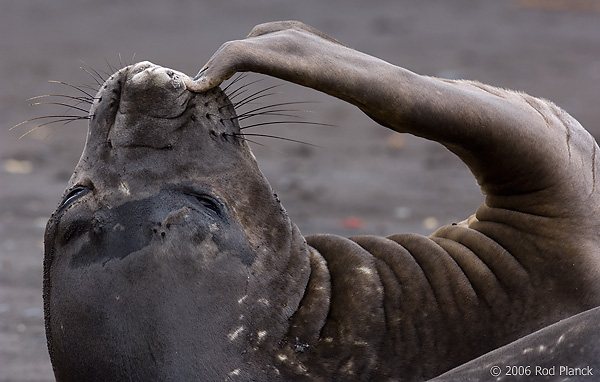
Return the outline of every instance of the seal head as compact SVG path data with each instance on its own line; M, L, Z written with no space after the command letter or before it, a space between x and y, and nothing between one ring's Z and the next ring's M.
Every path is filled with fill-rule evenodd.
M194 93L185 86L192 80L184 74L144 62L123 68L109 78L99 91L90 112L90 124L85 148L61 202L48 223L45 238L44 294L46 327L50 353L57 380L119 380L131 377L135 380L180 380L221 379L232 371L243 367L245 358L262 346L275 346L268 341L283 337L286 322L298 306L308 279L309 265L306 243L283 209L260 170L245 140L241 137L234 106L219 88L203 93ZM264 333L257 344L256 331Z

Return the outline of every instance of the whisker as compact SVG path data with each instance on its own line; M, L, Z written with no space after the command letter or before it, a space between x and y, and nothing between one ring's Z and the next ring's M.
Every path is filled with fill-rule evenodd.
M88 69L80 65L80 69L89 74L98 85L99 86L101 86L104 81L104 78L94 69L86 63L84 62L86 61L80 61L87 65L91 69Z
M95 87L91 85L80 85L81 88L84 88L90 90L94 92L97 92L98 91L98 87Z
M250 104L260 99L279 94L281 94L282 93L277 93L273 92L275 93L268 93L260 95L253 94L254 98L251 98L246 101L247 102L234 103L234 108L238 109L239 108L248 104Z
M52 121L47 122L36 126L25 133L18 138L20 139L24 137L34 131L44 126L56 123L65 122L63 125L59 126L60 127L72 122L85 119L89 119L89 116L72 117L63 118ZM10 130L27 122L44 118L61 118L54 116L55 117L49 116L47 117L40 117L29 120L12 127Z
M243 120L259 116L274 116L283 117L296 118L300 119L304 117L302 117L297 115L290 114L286 114L285 112L292 111L292 112L297 110L275 110L271 111L267 111L256 113L254 113L242 116L238 116L230 119L236 119L241 122Z
M18 124L10 128L9 131L15 129L15 128L27 123L38 120L42 119L53 118L57 118L72 119L76 119L74 120L81 119L89 119L89 116L72 116L58 115L54 115L52 116L42 116L29 119Z
M281 155L286 155L286 153L282 151L278 150L271 146L266 145L258 142L254 140L249 139L245 137L241 134L233 135L235 134L230 134L231 136L235 136L236 138L241 139L247 142L249 142L259 146L264 147L268 149Z
M240 127L240 130L244 130L250 128L261 126L271 125L282 124L303 124L307 125L318 126L335 127L335 125L328 124L315 122L303 121L268 121L270 122L266 122L258 123L242 127Z
M298 143L318 148L324 148L322 147L314 144L289 138L266 134L254 134L238 133L234 133L231 135L238 136L243 136L241 137L250 136L263 137L276 139Z
M106 81L105 78L109 78L113 73L114 71L110 73L105 71L106 70L101 70L101 76L102 74L105 75L99 78L102 78L102 82L104 83Z
M90 99L94 99L94 96L80 88L74 85L61 81L50 80L49 82L51 83L55 83L67 86L77 90L83 93L89 97Z
M291 105L302 104L315 103L313 102L285 102L283 103L279 103L260 107L250 110L238 115L239 120L248 116L252 116L263 115L262 111L267 112L312 112L308 110L283 109L270 109L275 107ZM298 116L292 115L293 118Z
M242 139L242 140L264 147L267 145L265 145L253 140L251 140L243 136L245 135L242 134L227 134L228 136L232 136L238 139Z
M251 85L264 81L264 79L259 79L242 85L238 88L234 90L229 94L228 93L228 98L231 100L235 99L238 96L246 92Z
M78 101L78 103L76 104L83 103L93 104L94 99L93 98L83 97L78 97L66 95L58 94L46 94L48 95L43 95L32 97L27 99L27 101L31 101L37 99L47 97L57 97L66 98L74 101Z
M238 102L234 103L234 106L236 109L250 102L252 102L258 99L277 94L278 93L265 93L268 91L281 86L284 84L277 84L279 85L274 85L261 90L254 93Z
M227 92L227 91L230 87L246 77L248 73L238 73L234 79L224 88L222 90L223 92ZM234 92L240 89L239 88L233 91ZM227 96L230 97L230 95Z
M33 103L29 105L31 106L42 105L46 104L51 105L57 105L64 106L70 109L74 109L86 113L88 112L88 110L78 107L77 106L64 103L56 102L36 102L38 103Z
M105 58L105 61L108 67L112 74L113 73L115 72L119 69L117 69L109 62L107 58ZM107 76L110 77L111 74L108 74L107 72ZM120 53L119 55L119 60L120 58Z
M46 139L48 138L57 132L61 127L65 126L70 123L76 121L86 119L90 119L89 115L88 117L82 117L77 119L73 119L69 120L62 124L52 129L52 131L44 138ZM55 121L54 123L61 122L59 121Z

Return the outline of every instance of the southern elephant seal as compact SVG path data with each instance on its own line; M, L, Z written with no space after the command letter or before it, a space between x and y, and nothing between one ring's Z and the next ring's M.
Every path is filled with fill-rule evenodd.
M489 380L517 382L536 381L588 381L597 380L600 373L600 331L597 326L600 321L600 306L551 325L473 360L435 378L430 382L477 382Z
M426 380L553 323L599 305L600 241L598 234L597 148L595 140L570 116L548 101L474 82L441 80L416 74L351 49L299 22L281 22L257 26L246 39L223 44L196 79L146 62L127 67L114 74L100 90L92 107L87 144L62 200L48 224L45 240L45 313L49 351L58 381L151 380L405 380ZM428 237L402 233L387 238L364 236L347 239L331 235L302 237L266 181L239 130L233 107L216 85L239 70L260 72L323 91L355 105L382 125L442 143L469 166L486 197L474 216L457 225L443 227Z

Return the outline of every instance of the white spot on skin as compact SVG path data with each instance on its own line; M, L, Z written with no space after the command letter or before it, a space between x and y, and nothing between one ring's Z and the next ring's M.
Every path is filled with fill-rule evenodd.
M532 351L534 349L530 348L527 348L523 350L523 354L526 354Z
M218 231L218 227L216 223L212 223L210 226L209 231L210 229L210 233L214 233Z
M371 269L367 267L358 267L357 270L362 273L369 275L372 275L373 273L372 269Z
M538 350L540 353L546 350L546 346L544 345L540 345L538 349Z
M232 376L239 376L241 371L239 370L241 369L236 369L232 371L227 375Z
M130 196L130 191L129 187L126 183L122 182L121 182L118 187L121 192L127 196Z
M281 354L277 355L278 360L280 360L282 362L286 361L289 358L284 354Z
M270 302L266 299L265 298L261 298L257 301L260 303L266 306L270 306Z
M557 344L560 344L563 340L564 342L565 336L564 334L560 336L557 342Z
M341 371L349 375L354 375L354 368L353 359L350 359L346 364L344 367L342 367Z
M249 296L245 295L239 299L238 300L238 304L242 304L247 298Z
M258 339L259 342L263 340L266 336L267 335L267 331L263 330L262 330L257 333Z
M322 340L327 343L331 343L333 342L333 338L331 337L327 337Z
M308 370L302 363L298 363L297 368L297 373L302 374L306 374Z
M230 341L233 341L238 338L241 333L245 330L244 326L241 326L235 329L230 333L227 336Z

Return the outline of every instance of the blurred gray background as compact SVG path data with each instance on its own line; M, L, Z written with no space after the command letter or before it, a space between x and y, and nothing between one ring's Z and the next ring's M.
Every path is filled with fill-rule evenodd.
M86 125L82 122L59 127L43 127L18 140L34 123L8 129L26 119L65 112L59 107L30 107L27 98L45 94L74 94L68 89L47 80L59 80L78 85L95 83L79 66L91 67L100 72L112 72L107 62L113 66L145 60L194 75L223 42L244 37L254 25L271 20L297 19L313 26L352 47L418 73L449 78L468 78L550 99L576 117L596 137L600 132L600 0L447 0L413 1L404 0L202 1L181 0L161 1L57 1L0 0L0 381L53 381L45 343L41 294L44 225L60 197L85 143ZM270 134L316 144L321 148L273 139L255 138L254 150L262 169L303 234L329 232L348 236L364 233L383 235L406 231L427 234L439 226L464 219L484 200L468 170L440 145L408 136L395 135L380 127L352 107L314 91L287 84L276 89L279 94L261 101L267 104L281 101L314 102L295 106L305 121L336 126L276 125L252 129L254 133ZM267 79L253 87L258 90L277 82ZM246 82L261 78L249 75Z

